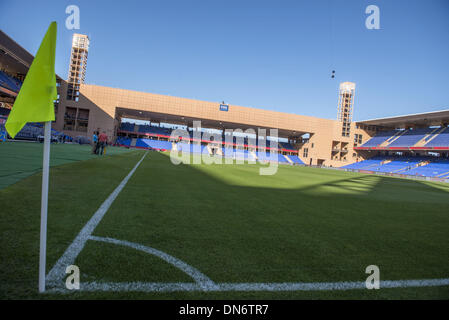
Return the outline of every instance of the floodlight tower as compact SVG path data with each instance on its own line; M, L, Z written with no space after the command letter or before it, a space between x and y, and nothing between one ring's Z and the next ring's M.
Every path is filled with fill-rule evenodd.
M342 124L342 137L350 137L350 130L352 119L354 99L355 89L356 84L352 82L344 82L340 84L339 91L338 114L338 119Z
M68 81L67 99L77 101L79 96L79 85L85 82L85 78L86 70L88 54L90 40L89 42L89 36L75 33L72 40L71 55L68 74Z

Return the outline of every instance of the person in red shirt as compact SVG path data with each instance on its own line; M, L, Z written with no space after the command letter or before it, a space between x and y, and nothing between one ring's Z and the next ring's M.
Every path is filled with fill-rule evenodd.
M107 144L107 141L108 139L106 134L104 130L100 135L99 134L98 140L100 144L100 148L99 153L101 155L103 155L104 149Z

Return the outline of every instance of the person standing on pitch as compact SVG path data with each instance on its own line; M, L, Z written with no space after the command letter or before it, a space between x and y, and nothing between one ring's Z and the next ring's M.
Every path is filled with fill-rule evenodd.
M99 136L98 138L100 147L99 154L102 155L107 142L107 136L104 130Z
M95 131L94 132L92 138L92 154L96 154L97 153L98 145L98 137L97 133L99 132Z

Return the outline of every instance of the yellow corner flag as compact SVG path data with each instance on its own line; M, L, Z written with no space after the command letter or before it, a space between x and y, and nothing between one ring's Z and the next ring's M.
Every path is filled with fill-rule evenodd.
M10 136L14 138L19 131L24 127L27 122L43 122L55 120L54 107L54 102L57 98L56 80L55 71L55 55L57 26L56 22L52 22L49 27L34 59L30 67L22 86L19 92L5 126Z

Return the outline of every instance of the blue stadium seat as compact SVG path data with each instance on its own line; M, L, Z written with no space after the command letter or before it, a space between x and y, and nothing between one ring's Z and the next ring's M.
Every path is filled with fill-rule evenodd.
M444 130L433 139L426 144L425 146L432 147L449 147L449 129L447 126Z
M429 128L425 128L423 129L410 129L390 144L387 146L392 147L411 147L415 145L416 143L422 139L434 129Z
M4 87L4 88L8 89L17 93L20 89L22 85L22 82L19 80L13 77L8 75L2 71L0 71L0 86Z
M373 137L362 145L359 147L376 147L378 146L389 139L393 137L393 135L399 132L395 130L394 131L390 131L380 132L378 133Z
M342 167L342 168L374 171L380 172L422 176L433 177L444 177L449 174L449 159L430 157L408 157L390 156L388 157L377 157ZM387 162L389 163L382 163Z
M280 148L283 149L287 150L288 151L295 151L294 147L289 143L281 142L278 143Z
M135 124L133 123L126 122L122 122L120 125L120 130L124 131L133 132L134 132L134 128Z
M288 155L289 159L293 161L295 164L299 164L304 165L304 163L298 156L294 155Z
M118 137L117 140L117 144L124 146L130 146L131 144L131 138L122 137Z
M168 151L172 149L172 143L169 141L162 141L150 139L137 139L136 143L136 147L151 148L161 150L168 150Z

